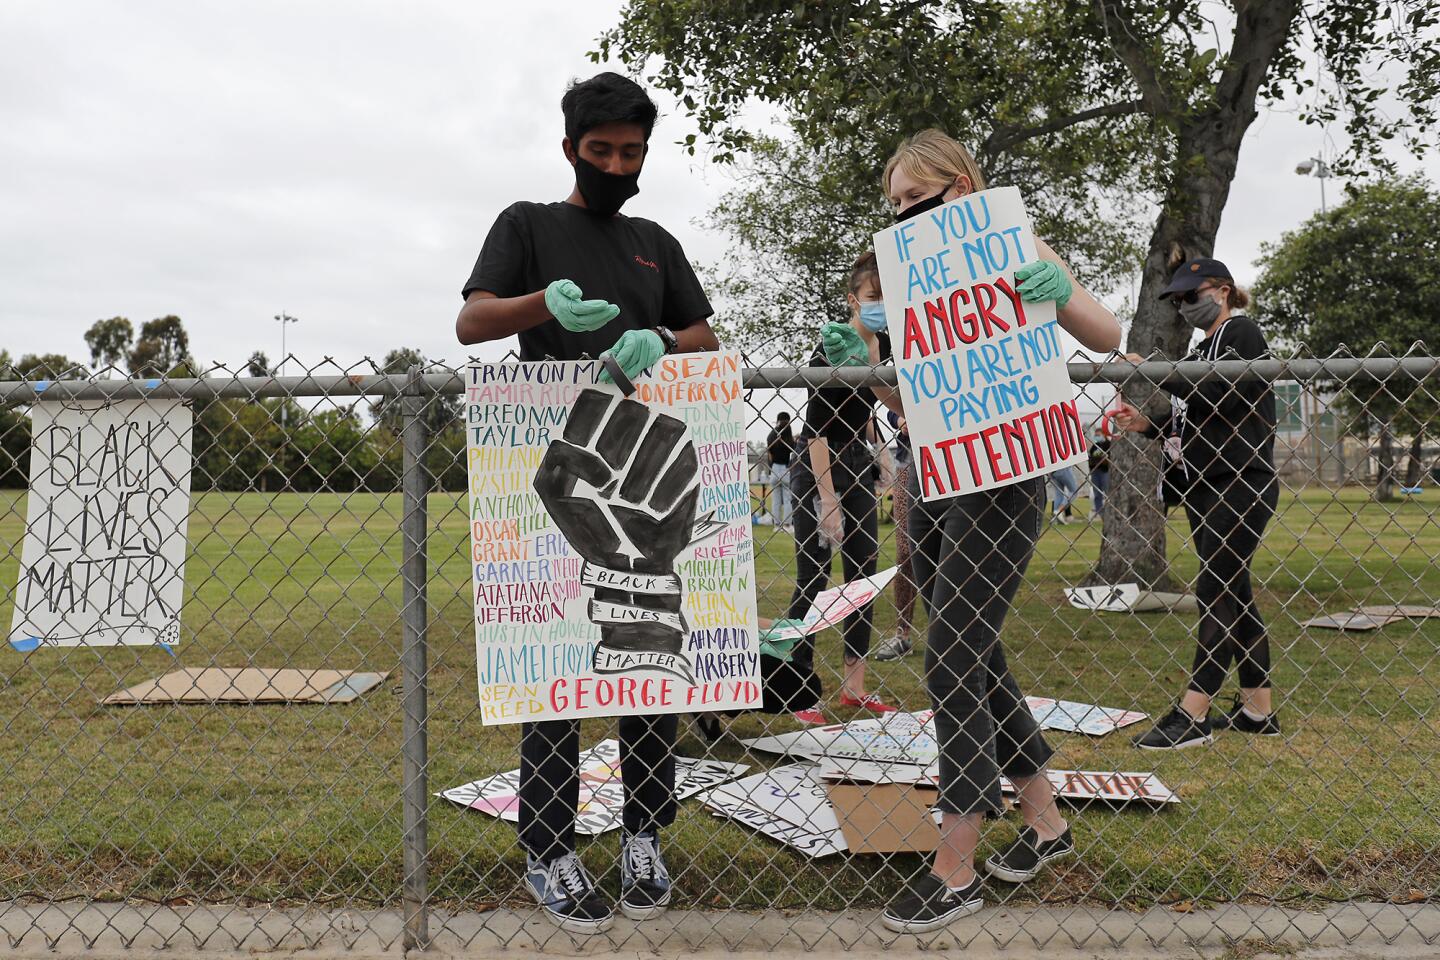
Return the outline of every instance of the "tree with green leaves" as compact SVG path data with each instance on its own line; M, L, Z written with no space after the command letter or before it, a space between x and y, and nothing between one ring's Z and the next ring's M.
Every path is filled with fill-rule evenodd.
M249 376L259 378L272 376L272 369L266 353L256 350L246 362L245 369Z
M182 365L188 368L187 372L193 372L193 361L190 355L188 335L180 318L174 314L148 321L142 325L139 335L129 356L129 364L132 377L156 377L174 375Z
M133 325L127 318L118 316L107 319L97 320L83 335L90 352L92 366L101 369L116 367L127 361L131 350L134 333Z
M90 373L83 364L62 354L54 353L45 354L25 354L12 367L19 379L28 380L71 380L86 379Z
M1314 355L1399 355L1410 352L1431 356L1440 344L1440 193L1421 178L1413 177L1349 188L1346 201L1262 247L1261 274L1256 284L1257 316L1288 345ZM1379 445L1378 499L1391 499L1395 482L1393 437L1408 436L1412 439L1406 480L1413 485L1422 474L1421 457L1425 428L1440 412L1440 379L1355 377L1328 385L1337 392L1337 410L1366 435L1376 434Z
M1181 357L1193 331L1156 299L1174 266L1188 257L1210 255L1237 166L1241 144L1261 105L1305 94L1302 119L1323 124L1343 120L1353 148L1331 166L1341 175L1391 168L1383 146L1394 139L1421 153L1435 122L1440 83L1440 8L1425 0L1233 0L1225 4L1120 0L629 0L617 25L600 38L597 58L616 54L680 100L721 161L733 161L757 142L740 109L755 99L781 108L797 151L823 151L825 166L853 167L875 191L883 162L902 136L935 125L971 144L993 184L1021 185L1042 235L1093 285L1104 276L1086 263L1071 239L1105 222L1100 212L1129 198L1159 209L1140 262L1141 279L1126 350L1161 357ZM1159 475L1158 445L1125 437L1111 447L1112 485L1096 580L1160 584L1168 580L1163 515L1154 495ZM1165 395L1152 389L1132 391L1131 399L1157 411ZM1329 76L1317 86L1309 62L1322 60ZM878 210L871 230L886 223Z

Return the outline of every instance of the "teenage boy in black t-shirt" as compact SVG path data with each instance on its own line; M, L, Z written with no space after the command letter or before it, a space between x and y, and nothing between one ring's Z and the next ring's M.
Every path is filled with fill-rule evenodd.
M667 354L719 349L707 319L713 311L678 242L658 224L618 214L621 206L636 192L657 110L642 87L616 73L603 73L570 87L560 102L565 120L564 155L574 168L575 186L563 203L516 202L499 214L462 293L466 300L455 325L460 343L471 344L518 335L521 360L572 360L609 354L632 379ZM579 721L557 720L522 725L519 832L527 853L527 885L553 921L571 933L601 933L613 923L613 912L575 854L575 818L578 802ZM620 717L619 736L625 798L621 863L621 911L634 920L658 916L670 902L670 880L659 850L658 829L674 821L676 715Z

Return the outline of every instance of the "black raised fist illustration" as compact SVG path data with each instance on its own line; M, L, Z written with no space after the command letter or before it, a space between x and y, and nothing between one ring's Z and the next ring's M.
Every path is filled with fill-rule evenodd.
M631 662L612 653L665 654L680 658L688 628L682 612L682 584L674 569L675 559L688 545L716 533L725 525L706 517L697 522L698 460L685 423L677 418L651 410L645 404L596 389L584 389L572 409L561 440L552 441L534 478L534 488L568 541L586 562L582 582L596 590L590 604L590 620L602 627L602 640L595 659L599 670L603 658L611 670L664 666L642 657ZM678 667L689 673L682 657Z

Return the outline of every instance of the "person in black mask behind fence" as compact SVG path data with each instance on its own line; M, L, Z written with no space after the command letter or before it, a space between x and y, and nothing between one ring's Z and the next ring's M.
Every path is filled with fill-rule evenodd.
M518 335L521 361L574 360L608 353L632 379L668 353L718 350L708 319L713 311L678 241L652 221L619 215L622 205L636 193L657 111L643 88L616 73L604 73L571 86L561 101L566 131L561 147L574 172L574 186L566 200L549 203L517 202L503 211L492 226L464 292L465 302L455 327L463 345ZM548 915L562 929L579 934L601 933L613 923L613 913L576 855L574 826L579 794L579 722L560 719L523 725L519 795L521 840L527 851L527 886ZM619 727L625 795L621 861L621 909L636 920L659 915L670 902L670 881L659 847L658 830L674 821L676 715L621 717Z
M1278 502L1278 481L1273 459L1276 418L1274 395L1268 381L1227 382L1216 379L1191 384L1175 379L1160 384L1172 397L1172 411L1154 422L1122 399L1115 419L1118 427L1156 439L1178 434L1180 456L1171 475L1179 476L1179 493L1202 565L1196 587L1202 614L1191 679L1182 699L1153 729L1134 740L1140 749L1179 749L1212 743L1215 728L1276 737L1281 731L1273 704L1268 636L1254 596L1249 568ZM1259 360L1268 356L1268 347L1258 324L1239 312L1250 300L1220 261L1201 257L1181 265L1160 297L1172 301L1184 319L1205 334L1186 360ZM1240 692L1230 713L1212 722L1208 713L1233 661L1237 666ZM1126 357L1137 362L1144 359L1132 353Z

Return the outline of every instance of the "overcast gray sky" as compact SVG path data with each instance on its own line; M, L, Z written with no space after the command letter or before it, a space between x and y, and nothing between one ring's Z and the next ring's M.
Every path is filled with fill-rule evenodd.
M521 4L354 0L346 3L5 0L0 7L0 246L0 346L14 354L58 351L87 360L82 334L94 320L119 314L137 323L172 312L184 318L197 358L241 365L254 349L280 354L279 311L301 318L288 332L289 350L308 364L330 355L346 364L404 345L453 362L466 355L452 337L460 290L494 215L514 199L561 199L572 182L558 145L562 135L558 100L568 79L596 71L585 55L599 32L614 22L619 0L546 0ZM1320 184L1294 174L1295 163L1321 148L1321 134L1284 113L1265 113L1247 138L1217 251L1245 283L1260 245L1318 209ZM722 241L694 224L729 185L727 175L672 145L694 127L667 104L637 196L625 209L666 223L695 261L714 262L725 255ZM1434 180L1440 170L1433 158L1423 164Z

